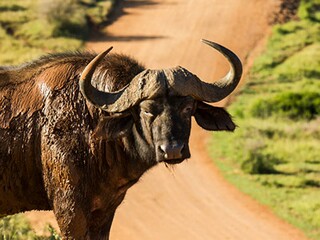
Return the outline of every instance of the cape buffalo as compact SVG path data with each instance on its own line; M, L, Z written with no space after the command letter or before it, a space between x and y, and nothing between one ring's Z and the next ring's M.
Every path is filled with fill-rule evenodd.
M138 181L142 174L158 163L177 164L190 157L188 142L190 133L192 115L201 127L207 130L223 130L232 131L236 128L229 114L222 108L211 106L203 102L217 102L229 95L238 84L242 73L242 65L237 56L225 47L206 40L202 41L224 55L230 64L230 70L226 76L212 84L203 82L198 77L182 67L162 70L154 70L146 69L136 61L124 55L112 54L107 55L111 48L97 56L89 53L72 53L49 55L20 66L0 67L0 215L4 216L30 210L53 210L64 239L108 239L111 225L116 209L123 200L127 190Z

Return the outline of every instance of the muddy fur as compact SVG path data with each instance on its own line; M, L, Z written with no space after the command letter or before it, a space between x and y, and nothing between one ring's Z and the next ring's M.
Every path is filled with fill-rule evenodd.
M135 182L149 166L142 166L137 172L129 169L134 164L126 161L133 160L125 154L122 145L118 146L116 142L103 140L91 136L100 119L104 118L107 113L102 112L86 103L78 89L79 76L85 66L95 55L88 53L50 55L20 66L0 68L0 199L0 214L12 214L33 209L42 210L54 209L62 234L77 239L94 234L104 225L106 230L111 223L115 208L120 204L131 181ZM100 88L113 89L125 86L133 77L144 68L132 59L119 55L109 55L98 73L103 74L107 71L108 78L96 77Z
M111 225L116 208L122 201L128 188L137 182L143 173L159 162L167 160L162 150L163 144L180 145L181 156L170 163L178 163L190 157L188 142L190 133L192 114L196 117L198 124L208 130L233 130L235 126L230 117L222 108L217 111L213 108L190 97L172 96L167 95L158 99L142 101L139 105L119 114L109 114L93 106L84 98L79 90L79 77L85 66L96 56L89 53L68 53L47 56L20 66L0 67L0 216L31 210L53 210L57 219L63 239L108 239ZM144 67L131 58L121 55L112 54L107 56L95 71L92 81L97 88L104 91L112 91L120 89L127 85Z

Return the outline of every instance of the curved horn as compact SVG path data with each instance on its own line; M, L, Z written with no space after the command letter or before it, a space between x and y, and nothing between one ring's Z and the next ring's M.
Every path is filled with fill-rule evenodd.
M179 94L184 95L189 95L199 100L209 102L217 102L223 99L229 95L237 86L240 80L242 73L242 66L241 62L237 56L230 50L216 43L206 40L202 39L202 42L208 45L217 50L225 56L230 64L230 69L228 73L222 78L214 83L207 83L200 80L197 76L192 74L184 68L180 67L174 70L172 74L175 74L176 71L181 73L183 77L180 77L175 81L169 83Z
M84 97L90 102L94 105L98 107L102 107L105 103L106 98L107 99L111 99L108 101L112 102L115 102L119 97L116 93L108 94L105 93L99 90L92 86L91 81L93 75L96 68L106 55L111 51L113 47L111 47L99 54L87 65L81 74L80 80L79 82L80 90Z
M154 70L145 70L135 76L131 82L123 88L115 92L106 92L100 91L94 87L93 87L91 83L92 77L96 68L103 59L112 49L112 46L110 48L96 56L85 68L82 73L80 79L79 84L80 90L84 97L91 103L97 107L105 111L110 112L122 112L135 105L143 99L151 98L156 96L165 92L165 81L161 75L161 72Z

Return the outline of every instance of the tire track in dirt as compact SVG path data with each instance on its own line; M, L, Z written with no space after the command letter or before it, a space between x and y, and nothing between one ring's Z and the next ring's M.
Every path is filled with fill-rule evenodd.
M143 176L140 182L129 190L124 202L117 211L111 232L111 239L126 240L124 239L164 240L178 239L193 240L229 239L236 240L299 240L306 239L301 232L274 216L271 211L240 192L224 180L209 158L206 152L206 145L210 135L193 123L190 143L192 158L176 167L173 171L161 165L156 167ZM254 53L261 44L269 31L268 16L276 8L274 0L130 0L123 2L123 14L113 23L104 30L105 36L96 37L87 44L87 48L99 52L112 45L117 53L122 52L133 56L150 68L163 68L181 65L197 75L206 81L213 81L224 74L229 67L221 56L198 41L203 38L221 43L236 52L245 64L245 70L251 64ZM34 212L29 217L37 218Z

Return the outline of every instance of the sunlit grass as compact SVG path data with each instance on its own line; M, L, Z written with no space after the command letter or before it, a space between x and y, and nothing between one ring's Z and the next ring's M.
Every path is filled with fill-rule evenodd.
M1 53L0 64L5 65L18 64L51 52L74 51L82 48L84 44L84 40L88 38L90 32L89 25L96 24L106 21L106 17L112 6L114 0L96 1L90 0L84 1L68 0L45 0L41 1L33 0L24 1L18 0L0 1L0 51ZM90 19L90 23L87 23L88 19Z
M53 227L49 225L46 226L44 230L45 230L45 236L39 236L34 232L30 226L29 222L25 219L23 215L19 214L14 215L9 217L5 217L0 219L0 239L3 240L56 240L60 240L61 238Z
M229 109L239 127L233 134L215 133L209 148L216 163L224 173L227 179L233 183L246 193L272 208L276 214L305 231L308 236L314 239L320 239L320 80L320 15L316 12L311 12L320 7L320 0L311 1L302 0L299 10L300 21L294 21L281 25L275 26L264 53L257 59L251 71L245 87Z

